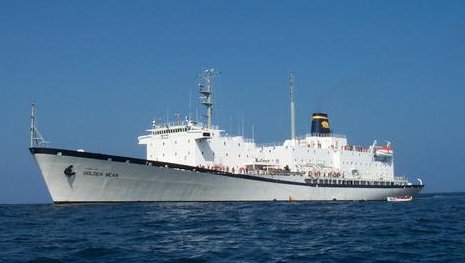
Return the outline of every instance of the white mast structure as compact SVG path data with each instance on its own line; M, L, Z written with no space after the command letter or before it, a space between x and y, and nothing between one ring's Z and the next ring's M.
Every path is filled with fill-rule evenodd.
M35 121L36 111L35 105L33 102L31 112L31 119L30 138L30 147L36 147L45 145L49 142L46 142L38 130L36 126L36 119Z
M210 129L212 128L212 117L213 111L212 113L213 107L212 90L213 88L212 83L215 76L219 75L220 72L212 68L206 70L200 75L201 81L201 83L199 83L200 89L200 93L205 97L201 97L202 101L201 103L206 107L207 112L205 116L207 117L207 128Z
M294 94L294 90L293 92L294 86L294 75L291 71L289 78L289 83L290 101L290 105L291 123L291 138L293 144L295 140L295 111Z

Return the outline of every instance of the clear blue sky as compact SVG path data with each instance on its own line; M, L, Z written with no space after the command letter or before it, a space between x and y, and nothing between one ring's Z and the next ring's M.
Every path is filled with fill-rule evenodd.
M50 197L28 150L30 103L34 100L38 106L40 130L52 146L139 157L145 157L145 150L137 144L136 136L143 134L153 118L174 118L174 113L188 114L190 93L193 101L192 111L198 110L197 74L207 67L215 67L223 72L215 88L215 123L236 134L243 118L245 136L251 136L251 125L255 126L255 139L259 142L276 142L288 138L290 133L287 81L289 72L295 72L297 133L302 135L309 131L311 112L319 111L329 112L334 131L347 135L352 144L370 145L374 139L393 141L397 174L424 179L428 192L465 191L465 120L465 1L186 1L2 1L0 7L0 203L33 202L51 202Z

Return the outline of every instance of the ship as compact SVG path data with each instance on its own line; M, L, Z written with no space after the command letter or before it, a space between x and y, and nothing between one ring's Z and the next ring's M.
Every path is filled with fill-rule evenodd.
M406 176L395 176L394 171L394 151L391 144L378 146L376 140L369 146L350 145L345 135L333 133L328 114L322 112L312 113L310 133L303 136L295 136L294 75L289 76L291 136L282 142L273 144L257 144L254 139L239 135L230 135L212 123L213 109L213 83L219 72L213 69L207 69L200 74L199 90L202 104L206 111L206 123L188 118L171 122L153 121L144 134L138 137L138 143L146 147L146 158L138 158L90 152L81 149L73 150L50 147L39 132L36 123L36 108L32 105L30 144L30 151L37 164L52 199L56 203L120 202L205 201L354 201L385 200L392 196L415 196L425 187L419 178L417 183L411 183Z

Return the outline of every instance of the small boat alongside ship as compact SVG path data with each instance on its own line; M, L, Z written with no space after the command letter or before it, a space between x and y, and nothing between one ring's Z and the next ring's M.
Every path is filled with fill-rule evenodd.
M31 119L31 145L29 149L38 165L53 201L57 203L90 202L140 202L167 201L267 201L356 200L394 200L401 196L413 196L423 189L423 183L411 184L406 177L394 175L394 152L390 143L384 146L377 146L376 141L370 146L350 145L346 136L333 133L328 114L319 112L311 114L311 132L303 136L296 136L293 87L293 75L289 78L291 125L291 137L280 144L257 144L254 139L230 135L212 123L213 107L213 81L219 72L209 68L202 73L200 86L201 102L206 109L207 124L189 118L172 122L154 122L144 135L138 137L139 144L146 146L146 158L136 158L89 152L82 150L59 149L47 147L35 124L36 112L33 104Z
M413 197L409 195L405 195L401 196L389 196L387 197L387 201L392 202L405 202L412 201L413 199Z

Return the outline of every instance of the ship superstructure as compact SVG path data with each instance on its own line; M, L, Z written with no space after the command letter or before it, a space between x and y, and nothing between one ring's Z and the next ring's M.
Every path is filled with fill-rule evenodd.
M394 168L393 148L390 143L379 147L376 142L369 146L358 146L349 144L346 137L332 132L329 117L326 113L314 113L311 117L311 132L301 137L295 135L294 90L294 77L291 73L289 80L289 87L291 102L291 135L289 139L277 144L258 144L252 139L241 136L231 136L212 123L213 109L213 79L219 72L209 68L201 74L200 92L202 99L201 103L206 107L207 124L187 118L183 121L169 122L153 122L147 134L139 137L139 143L147 148L146 159L138 159L126 157L49 148L34 144L37 135L34 120L35 110L31 127L31 150L38 163L54 202L109 202L132 201L255 201L288 200L386 200L388 196L403 195L414 195L423 188L421 181L419 185L412 184L404 177L395 177Z
M296 137L294 120L293 75L290 76L291 114L291 138L280 144L256 144L253 139L237 136L230 136L216 126L211 124L212 114L212 70L207 70L203 77L205 84L200 85L202 95L209 94L202 100L207 110L208 125L187 119L183 121L160 123L153 122L149 134L139 137L139 144L147 146L147 160L175 163L225 172L259 175L276 175L280 174L297 175L316 183L320 182L337 184L372 185L399 185L408 184L407 178L394 176L394 167L393 152L390 143L385 146L377 146L376 141L369 147L350 145L344 135L332 133L328 115L324 113L314 113L311 118L311 132L303 136Z

